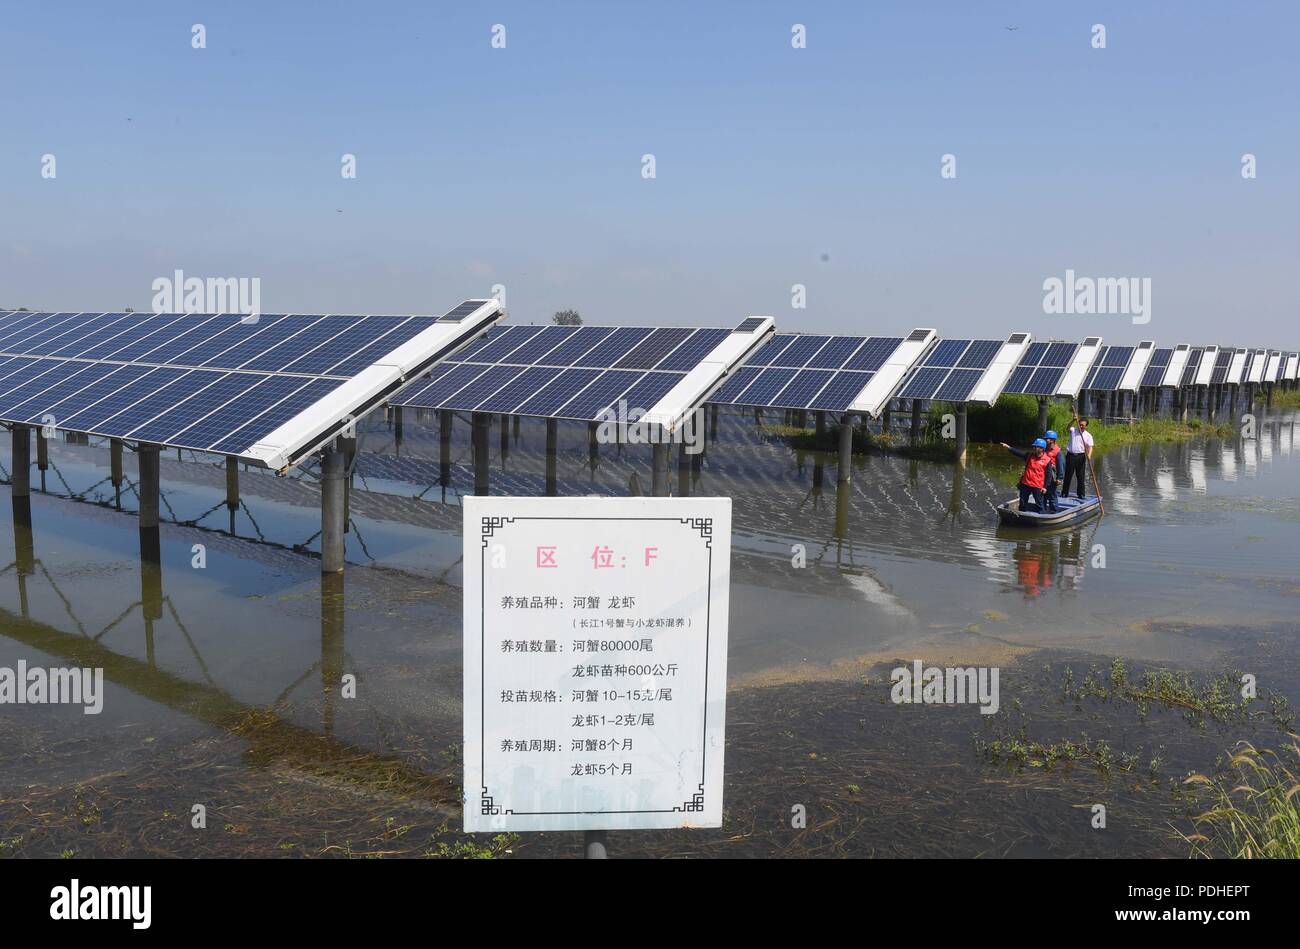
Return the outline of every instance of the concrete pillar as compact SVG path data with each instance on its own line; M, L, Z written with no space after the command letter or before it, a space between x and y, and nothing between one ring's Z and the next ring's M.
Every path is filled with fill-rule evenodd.
M519 442L521 430L521 416L515 415L517 416L513 416L512 425L512 437L517 444Z
M323 450L320 472L321 482L321 538L322 574L334 574L343 571L345 562L345 531L346 457L344 451L335 445Z
M889 435L891 431L892 413L892 400L887 401L881 416L881 435Z
M139 444L137 448L137 457L139 468L139 525L141 530L157 530L160 520L160 449L158 445L150 444Z
M29 426L14 424L12 428L12 438L11 493L14 498L30 497L31 433Z
M111 482L115 488L121 487L123 480L123 444L121 440L115 438L110 440L110 476Z
M817 411L815 414L815 431L818 437L825 435L826 425L826 413L823 411Z
M669 457L669 445L655 442L652 446L652 495L656 497L669 497L668 471Z
M395 441L395 445L400 448L401 443L403 439L403 406L393 406L391 410L391 419L393 426Z
M47 471L49 466L48 441L45 436L43 427L37 427L36 432L37 454L37 466L39 471L43 472Z
M967 408L964 403L957 406L956 419L956 435L955 458L957 462L964 463L966 459L967 447Z
M677 463L677 496L687 498L690 494L690 485L691 457L685 450L685 443L676 445Z
M558 434L558 420L554 418L546 418L546 496L557 496Z
M719 407L716 403L710 406L710 430L709 435L710 441L716 441L718 425Z
M440 459L439 482L444 489L450 485L451 455L451 441L454 416L452 410L439 410L439 441Z
M509 454L510 416L503 414L500 417L500 449L501 463L504 471L505 462Z
M849 484L851 479L853 432L852 417L846 413L840 420L837 478L837 486L843 486Z
M226 485L226 507L233 512L239 508L239 473L238 466L239 460L235 455L226 456L225 463Z
M911 445L916 446L919 441L922 416L921 411L922 400L913 398L911 401L911 417L909 439Z
M1038 403L1038 429L1040 434L1047 430L1049 421L1049 401L1045 398L1039 398Z
M589 421L588 426L589 468L593 475L593 477L599 463L599 452L598 423Z
M473 413L471 417L474 466L474 495L485 496L489 493L489 462L488 439L491 416L484 413Z

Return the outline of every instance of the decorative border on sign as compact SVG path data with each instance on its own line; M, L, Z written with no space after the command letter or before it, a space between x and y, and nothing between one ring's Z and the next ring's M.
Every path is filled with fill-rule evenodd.
M712 535L714 518L710 517L687 518L616 516L611 517L589 516L484 516L481 520L480 551L486 551L489 538L493 537L498 529L520 520L531 521L579 520L586 521L675 521L698 531L708 552L708 588L704 645L705 666L701 747L701 774L697 790L690 799L670 808L650 808L609 811L516 811L496 803L486 785L481 785L480 808L483 815L512 815L545 816L595 814L679 813L703 812L705 808L705 785L707 778L709 682L708 667L711 640L713 563ZM480 704L480 777L486 775L486 737L485 708ZM480 670L486 669L486 606L480 599ZM480 553L480 573L485 576L484 553Z

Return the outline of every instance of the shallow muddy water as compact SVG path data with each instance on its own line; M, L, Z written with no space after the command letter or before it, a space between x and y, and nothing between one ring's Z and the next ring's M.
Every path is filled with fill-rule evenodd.
M720 831L616 835L614 855L1187 855L1181 778L1208 769L1238 738L1274 744L1285 729L1266 715L1200 725L1159 707L1145 721L1124 702L1067 699L1061 688L1067 666L1079 677L1120 657L1134 669L1172 668L1205 678L1225 669L1256 674L1261 687L1299 703L1300 441L1292 414L1266 418L1259 439L1196 441L1117 449L1100 458L1105 518L1048 537L997 528L992 506L1015 493L1013 460L981 453L964 468L875 454L856 459L850 488L837 494L834 458L792 451L745 416L723 417L719 436L686 480L692 493L734 498L726 822ZM0 855L349 855L576 854L576 834L535 835L497 843L459 836L460 639L460 497L473 490L467 422L458 420L444 486L435 419L407 418L401 443L383 422L363 434L351 497L346 580L322 586L315 550L320 498L310 471L289 479L243 471L239 510L226 509L224 470L207 457L164 453L161 565L142 564L130 483L116 499L104 444L50 443L50 469L33 477L30 519L0 490L14 517L0 535L0 667L86 665L105 668L103 713L85 716L79 706L0 705ZM560 426L559 494L649 494L649 448L589 447L585 426ZM982 717L976 707L891 704L889 669L914 661L1001 668L1001 711ZM1103 771L1082 762L1048 772L992 760L983 744L1022 729L1044 741L1102 737L1140 761L1133 769ZM544 427L524 419L518 437L491 429L492 493L544 494ZM1104 800L1113 816L1104 834L1089 827L1087 807ZM321 686L354 673L358 697L344 701ZM208 808L207 829L190 827L194 804ZM790 826L794 806L806 809L807 827Z

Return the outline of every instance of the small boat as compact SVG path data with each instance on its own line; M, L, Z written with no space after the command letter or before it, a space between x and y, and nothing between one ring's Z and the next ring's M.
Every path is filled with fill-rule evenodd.
M1011 526L1035 528L1056 528L1075 525L1092 517L1100 512L1099 498L1095 495L1088 495L1081 499L1072 496L1057 498L1057 505L1060 510L1054 512L1042 511L1030 505L1026 510L1019 510L1019 498L1014 498L997 506L997 511L1002 524Z

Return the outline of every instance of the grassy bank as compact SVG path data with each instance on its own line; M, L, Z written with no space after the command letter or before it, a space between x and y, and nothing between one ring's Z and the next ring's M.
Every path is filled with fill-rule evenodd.
M1114 447L1129 444L1178 441L1198 436L1232 437L1235 429L1229 424L1212 424L1196 418L1183 422L1168 417L1144 417L1131 424L1090 419L1089 430L1094 439L1096 452L1104 452ZM968 406L967 431L970 442L1007 442L1021 447L1043 434L1038 425L1038 398L1022 395L1003 395L994 406ZM1063 442L1074 415L1067 404L1054 401L1049 406L1047 429L1059 431ZM940 436L943 426L942 416L952 411L949 407L940 404L931 406L928 431Z
M981 443L993 445L1003 441L1019 446L1027 445L1043 434L1038 425L1038 402L1034 396L1003 395L994 406L970 405L967 411L967 433L971 451L977 454ZM1199 436L1230 438L1236 433L1231 424L1212 424L1196 417L1183 422L1168 417L1144 417L1131 424L1090 419L1089 425L1097 454L1122 445L1178 441ZM873 451L891 452L925 460L951 461L953 452L953 439L944 435L944 416L952 413L952 407L944 403L933 403L926 418L921 443L914 446L909 444L910 420L897 415L895 431L887 435L858 430L854 432L853 451L858 454ZM829 425L819 434L815 429L781 424L764 426L764 435L785 442L797 450L838 452L839 425ZM1072 419L1072 411L1066 403L1049 403L1048 428L1059 432L1063 443ZM1278 393L1300 400L1300 392Z
M1300 388L1286 391L1279 389L1275 389L1272 402L1272 409L1300 409Z

